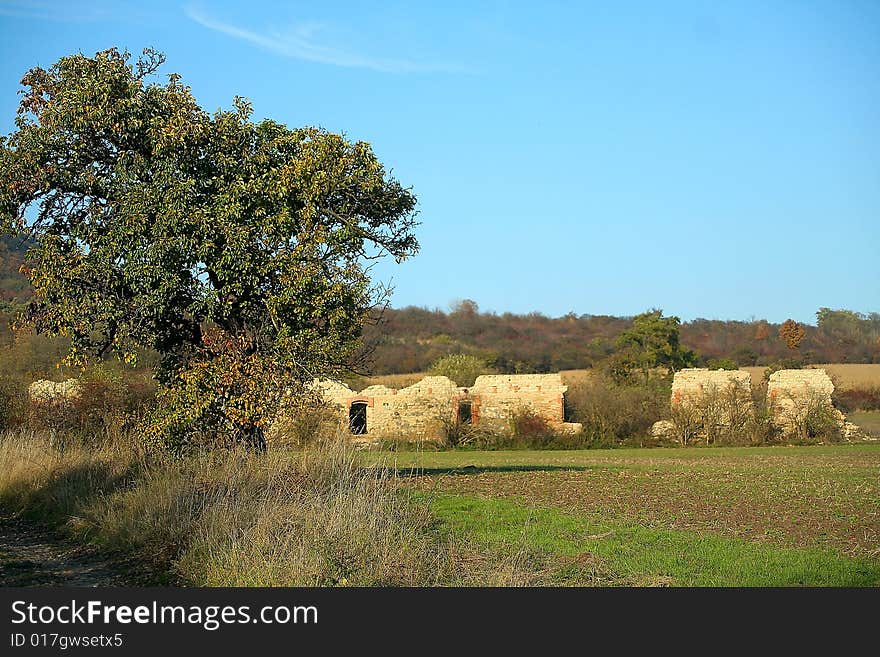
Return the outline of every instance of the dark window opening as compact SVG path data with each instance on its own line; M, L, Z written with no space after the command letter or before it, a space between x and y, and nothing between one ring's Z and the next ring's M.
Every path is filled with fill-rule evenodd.
M349 416L349 423L351 435L362 435L367 433L367 402L355 402L351 404Z
M472 402L468 400L463 400L458 402L458 423L462 425L468 425L472 424Z

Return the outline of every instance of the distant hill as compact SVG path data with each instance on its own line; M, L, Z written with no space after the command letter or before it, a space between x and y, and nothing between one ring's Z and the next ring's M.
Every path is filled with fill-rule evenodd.
M417 307L385 310L380 324L365 327L366 343L371 346L372 374L423 372L438 358L450 353L465 352L485 356L501 372L545 372L592 367L615 351L615 340L620 333L631 326L631 318L602 315L568 315L554 319L540 314L480 313L475 302L465 300L450 312ZM780 325L761 320L746 322L699 319L681 324L681 341L685 347L697 351L704 365L715 359L730 359L740 366L758 366L795 357L806 363L880 363L880 313L864 314L852 311L823 308L817 312L817 326L807 325L805 338L796 352L789 350L779 336ZM9 342L8 323L16 306L32 297L32 290L18 268L25 262L25 251L30 245L24 238L0 238L0 342Z
M446 354L461 351L484 356L502 372L543 372L592 367L615 351L616 336L631 325L631 318L595 315L568 315L555 319L536 313L524 315L480 313L473 302L466 302L452 312L413 307L386 310L381 324L365 329L367 342L373 345L373 373L385 374L425 371L434 360ZM806 363L880 363L880 313L863 314L847 310L822 309L817 311L817 326L805 325L806 335L797 351L790 350L779 336L780 325L761 320L746 322L699 319L681 324L681 343L698 353L704 365L715 359L729 359L741 366L764 365L793 358Z

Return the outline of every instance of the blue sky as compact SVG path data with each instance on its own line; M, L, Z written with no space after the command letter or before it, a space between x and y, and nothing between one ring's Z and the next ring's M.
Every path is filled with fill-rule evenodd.
M392 304L447 308L455 299L473 298L484 311L633 315L653 307L687 318L798 320L813 323L819 306L880 312L880 3L869 1L518 3L144 2L0 1L0 132L12 131L20 77L30 66L49 66L60 56L118 46L136 53L148 45L167 53L166 73L179 72L206 110L229 107L235 94L250 98L257 118L270 117L292 126L311 124L371 142L381 161L419 197L421 253L405 264L383 263L372 271L395 286Z

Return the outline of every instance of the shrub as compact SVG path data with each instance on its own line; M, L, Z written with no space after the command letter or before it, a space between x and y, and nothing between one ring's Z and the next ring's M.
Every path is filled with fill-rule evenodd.
M711 370L716 370L720 369L725 370L738 370L739 366L737 362L729 358L717 358L708 360L706 367Z
M843 437L841 421L838 411L827 403L827 399L818 393L802 397L795 397L781 401L777 399L774 404L786 404L780 409L776 409L776 423L784 438L789 442L804 444L810 444L818 442L839 442Z
M548 447L555 444L557 436L555 432L550 426L546 419L527 407L520 407L511 414L512 441L514 445L526 446L532 448Z
M299 395L286 404L269 432L271 442L275 444L283 444L295 447L304 447L315 443L329 441L336 437L339 422L337 412L327 403L303 390Z
M77 394L42 400L31 400L28 405L28 422L31 428L37 430L47 430L69 441L74 440L92 443L110 439L130 431L155 403L156 385L145 372L136 372L114 369L103 363L97 363L86 370L76 381Z
M833 395L835 405L845 412L860 411L880 410L880 387L865 387L867 388L836 389Z
M647 437L654 422L668 416L670 391L668 379L653 379L633 385L622 385L605 375L595 373L583 380L570 385L566 395L567 415L571 421L583 423L586 442L621 442L628 439L643 438Z
M430 366L428 373L435 376L446 376L459 386L466 387L472 387L478 375L493 373L485 359L469 354L458 353L445 356L437 360Z
M685 404L676 404L671 407L672 438L682 446L688 446L698 439L702 429L702 425L701 416L698 410L693 406Z

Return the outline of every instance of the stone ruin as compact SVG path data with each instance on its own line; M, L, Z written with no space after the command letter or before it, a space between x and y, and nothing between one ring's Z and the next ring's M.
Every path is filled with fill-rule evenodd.
M383 438L398 439L402 437L425 441L441 441L450 425L467 425L502 434L510 434L513 430L511 419L519 411L528 410L544 420L556 432L578 433L583 425L564 422L564 394L568 388L563 384L560 373L552 374L502 375L481 375L471 387L461 387L445 376L429 376L408 387L397 389L375 384L357 393L340 382L315 380L313 385L336 412L340 427L350 433L355 441L370 442Z
M751 379L749 372L736 370L713 370L692 368L676 372L673 378L671 403L673 407L680 405L694 406L708 398L714 396L725 402L723 412L725 423L734 419L729 416L733 411L730 407L738 403L750 411L752 410Z
M29 399L33 402L40 402L44 403L61 401L75 399L80 397L82 393L82 387L79 381L72 378L62 382L55 382L47 380L38 380L30 384L28 388Z
M706 435L707 429L703 424L708 416L720 426L741 426L754 416L750 373L740 370L711 370L703 368L688 368L675 373L672 386L671 408L678 421L662 420L652 426L652 436L667 438L681 430L682 418L695 420L702 435ZM770 376L767 387L767 405L773 425L784 435L792 435L802 427L811 413L823 416L848 439L865 437L858 426L848 422L843 414L833 406L832 397L834 385L824 369L777 370Z
M767 392L768 403L775 425L784 433L792 433L807 420L807 416L818 409L824 411L827 421L836 425L846 438L856 437L862 432L858 426L846 421L844 414L833 406L832 399L834 385L824 369L802 369L798 370L778 370L769 377Z

